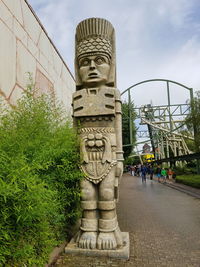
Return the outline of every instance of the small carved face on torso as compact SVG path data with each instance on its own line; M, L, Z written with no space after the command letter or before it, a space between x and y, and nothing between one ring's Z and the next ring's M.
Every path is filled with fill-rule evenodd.
M82 82L83 86L87 87L88 88L105 85L108 80L109 75L110 71L110 60L108 56L103 54L98 54L100 55L88 55L80 58L79 61L79 72Z

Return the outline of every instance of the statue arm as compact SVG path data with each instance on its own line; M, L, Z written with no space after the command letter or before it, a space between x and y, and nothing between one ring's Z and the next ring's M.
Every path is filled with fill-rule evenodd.
M121 99L119 90L116 89L115 106L116 117L115 118L115 122L116 140L116 145L117 145L116 150L117 164L116 175L119 179L122 175L123 171L123 157L122 140L122 118L121 103Z

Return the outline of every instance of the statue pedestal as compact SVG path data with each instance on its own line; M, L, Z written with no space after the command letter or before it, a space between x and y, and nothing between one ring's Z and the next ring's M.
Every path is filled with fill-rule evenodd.
M128 260L129 258L130 245L129 238L129 233L127 232L122 232L123 242L124 246L121 248L113 250L107 250L89 249L84 249L77 247L77 245L73 237L71 240L65 248L65 253L69 254L82 255L90 256L95 257L101 257L99 256L106 257L115 258L119 259L123 259Z

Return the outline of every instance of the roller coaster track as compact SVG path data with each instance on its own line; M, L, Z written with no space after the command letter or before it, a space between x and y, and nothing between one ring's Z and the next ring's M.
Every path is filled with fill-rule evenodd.
M139 156L141 144L146 143L146 144L151 143L151 148L157 160L163 160L171 158L181 157L184 155L191 155L192 151L188 150L187 144L185 140L190 140L194 141L194 137L188 135L181 131L181 129L186 129L184 128L185 120L186 116L190 113L190 104L172 104L170 92L171 84L178 86L188 92L190 97L190 102L193 98L193 89L186 86L180 83L171 80L161 79L152 79L137 83L131 86L124 91L122 95L126 93L128 98L128 104L131 111L131 90L140 85L151 82L164 82L166 85L166 93L167 98L164 105L153 106L152 104L149 104L138 107L135 108L136 119L140 121L139 125L145 125L143 126L138 126L137 129L139 133L138 138L140 138L136 144L137 153ZM133 138L132 137L132 125L131 121L134 116L129 111L129 122L130 144L123 145L126 146L132 145ZM151 139L139 142L141 139L145 139L146 137ZM147 130L145 127L146 124Z
M176 136L182 137L187 139L194 140L194 138L186 135L184 135L180 133L175 132L176 129L171 131L170 129L164 127L152 122L153 121L150 121L144 118L143 119L142 117L141 122L146 124L152 126L152 127L162 131L166 132L170 134L172 134Z

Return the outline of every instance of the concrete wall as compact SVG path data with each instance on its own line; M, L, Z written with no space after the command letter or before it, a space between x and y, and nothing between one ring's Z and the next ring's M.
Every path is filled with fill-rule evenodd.
M36 86L40 91L48 94L53 93L58 100L62 101L67 109L70 110L71 106L71 96L75 89L75 84L74 79L67 66L46 33L43 27L34 13L34 12L25 0L0 0L0 93L9 104L14 105L16 104L16 100L21 96L21 94L26 88L28 81L28 76L27 72L31 73Z

